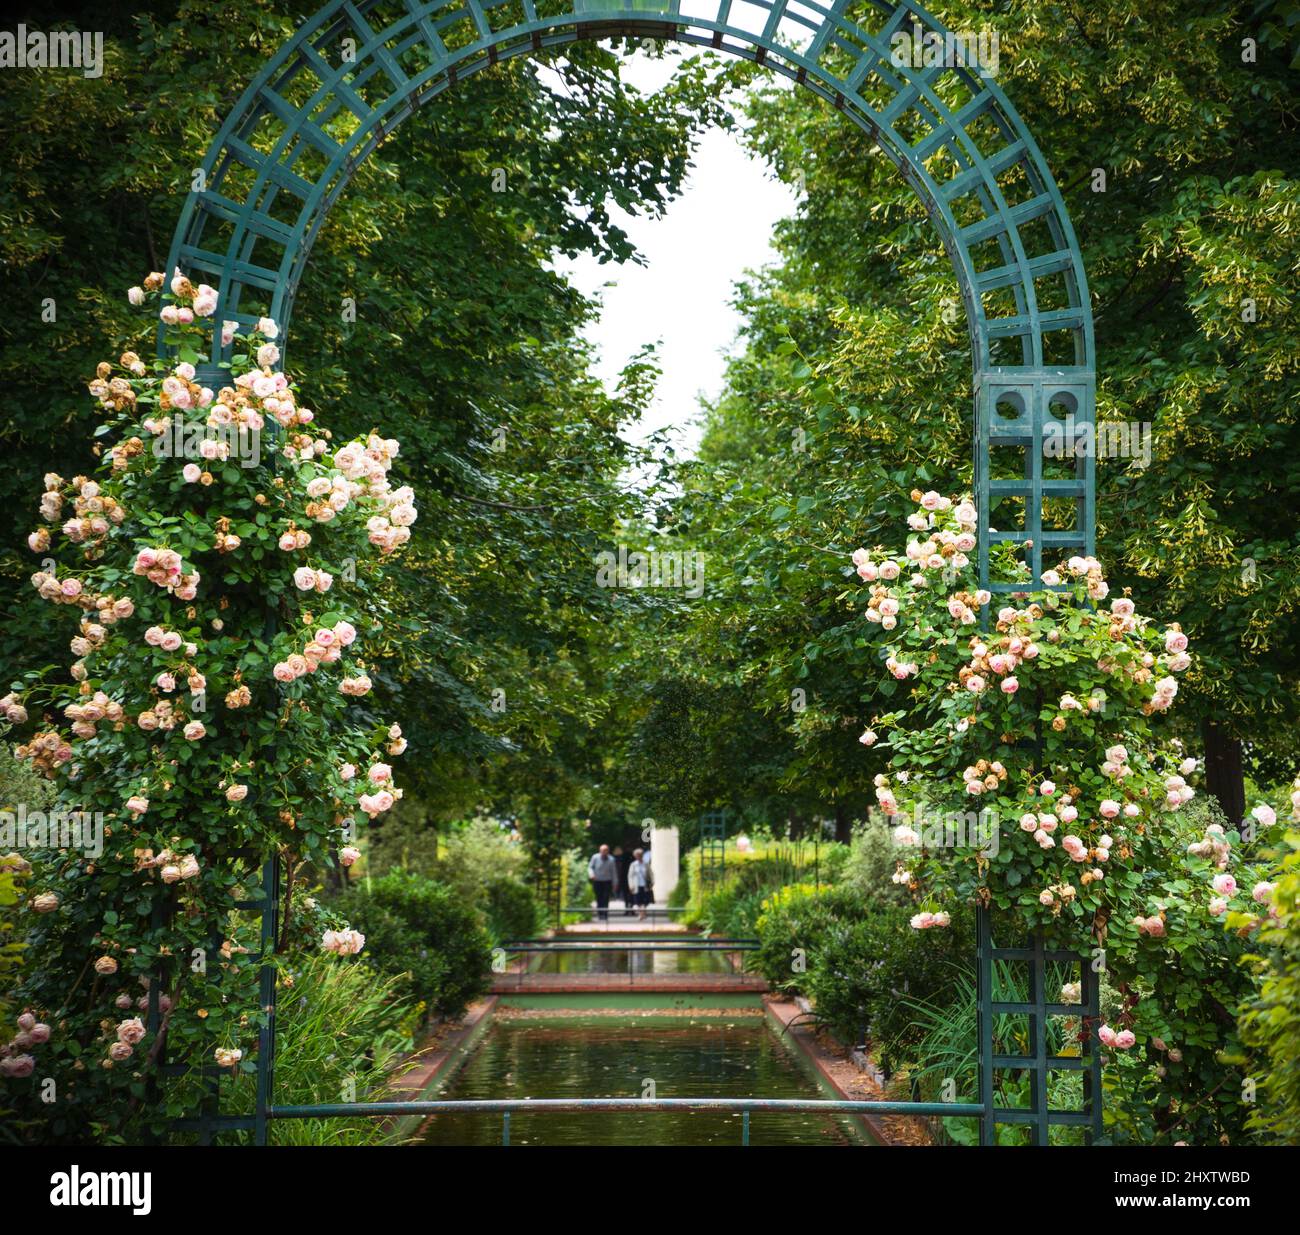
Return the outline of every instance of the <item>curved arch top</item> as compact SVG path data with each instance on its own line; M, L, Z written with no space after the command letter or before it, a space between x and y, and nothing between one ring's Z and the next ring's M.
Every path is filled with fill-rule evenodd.
M971 337L976 401L975 486L981 517L981 572L987 578L988 539L1020 542L1035 581L1041 575L1043 551L1092 552L1093 478L1090 449L1067 478L1043 478L1043 444L1053 405L1070 407L1074 433L1091 433L1095 371L1092 318L1082 258L1067 211L1040 150L1002 91L951 41L954 57L896 55L897 37L945 39L949 32L920 6L880 0L502 0L329 0L279 51L245 91L211 144L202 164L201 188L189 194L173 239L168 264L218 287L217 319L248 324L266 314L287 334L296 292L314 239L332 203L368 154L413 111L476 72L500 60L584 39L627 36L672 40L722 50L765 65L815 92L867 132L913 187L938 229L957 276ZM994 478L988 460L994 445L1024 450L1024 478ZM988 533L990 502L1023 498L1023 525ZM1074 527L1043 528L1043 503L1074 499ZM225 358L217 330L212 341L210 384Z

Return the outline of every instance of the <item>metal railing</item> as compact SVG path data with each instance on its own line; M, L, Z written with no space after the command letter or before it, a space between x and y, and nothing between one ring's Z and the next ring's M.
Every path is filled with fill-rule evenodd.
M500 945L497 950L509 956L620 953L629 952L627 974L629 986L635 985L638 974L631 954L640 953L715 953L739 957L739 965L714 974L657 974L651 970L641 970L641 977L732 977L749 973L744 953L759 951L758 939L647 940L643 938L611 939L592 943L561 939L511 942ZM536 973L525 963L513 971L517 986L522 987L526 978ZM620 972L594 969L585 973L565 974L557 973L557 977L580 977L599 974L611 977L622 977ZM510 976L510 970L497 970L498 976Z
M272 1106L266 1111L267 1119L300 1119L366 1116L398 1118L419 1115L478 1113L500 1113L502 1117L502 1145L510 1145L510 1121L512 1113L623 1112L713 1111L742 1114L741 1145L750 1145L751 1113L817 1113L835 1116L890 1115L981 1117L984 1108L978 1103L809 1099L716 1098L669 1098L653 1099L633 1098L587 1098L424 1100Z

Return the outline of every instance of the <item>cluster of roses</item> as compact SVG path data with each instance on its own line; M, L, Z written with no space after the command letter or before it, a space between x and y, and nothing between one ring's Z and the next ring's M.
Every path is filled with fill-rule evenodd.
M160 320L170 326L192 324L196 317L211 317L215 311L219 300L217 291L203 282L196 286L177 269L174 273L170 286L173 296L180 300L188 301L188 305L168 304L159 311ZM137 307L143 304L147 293L160 291L166 280L163 274L154 271L143 280L143 286L133 286L127 293L129 303Z
M195 878L201 873L201 867L197 857L193 854L178 855L169 848L165 848L155 855L152 847L141 847L133 850L136 873L157 870L162 882L169 885ZM138 819L143 812L137 808L142 801L146 811L149 804L136 796L128 801L127 806Z
M122 524L126 511L117 500L102 491L98 483L83 476L75 477L68 487L57 473L47 473L44 478L45 488L39 506L39 514L48 523L57 523L62 518L65 499L64 488L70 488L73 494L73 515L62 523L61 531L73 544L85 544L88 549L104 537L112 526ZM42 526L28 536L29 547L35 552L47 552L51 543L49 529Z
M36 734L27 742L16 746L14 753L19 760L31 760L34 768L38 773L46 777L52 777L58 769L70 762L73 756L73 748L57 730L45 730Z
M968 500L955 504L951 500L932 491L924 494L913 493L923 509L909 516L908 523L913 530L926 533L925 538L909 540L905 555L913 570L910 579L911 587L924 589L931 585L927 572L939 572L946 581L969 565L969 554L976 546L975 530L977 519L975 508ZM891 557L877 563L866 549L857 549L851 558L860 578L873 584L864 616L871 622L880 624L884 630L896 629L902 601L896 590L887 586L900 578L905 566ZM949 601L953 616L964 622L975 622L977 608L990 600L989 593L982 592L956 595ZM932 526L934 515L949 513L950 526Z
M25 724L28 718L27 709L19 702L16 694L12 692L0 698L0 716L13 725Z
M197 571L185 572L182 557L174 550L164 548L158 549L145 547L139 550L132 566L133 574L144 578L172 594L179 600L188 602L195 598L200 577Z
M342 956L347 955L354 955L360 953L364 946L366 937L363 933L351 928L346 928L339 930L330 929L324 932L322 938L322 950Z
M354 642L357 632L351 623L341 620L331 628L322 627L316 630L312 638L304 647L301 653L294 653L273 666L273 675L276 681L286 683L293 681L307 674L315 673L320 664L333 664L341 658L343 649Z
M33 1073L36 1061L29 1048L49 1042L51 1035L50 1025L38 1021L33 1013L26 1011L17 1017L18 1032L8 1043L0 1047L0 1076L18 1078L28 1077Z
M981 759L963 770L963 780L967 794L974 796L981 796L984 792L997 790L1007 779L1007 770L1001 761Z
M360 791L356 805L371 819L388 810L402 797L402 790L393 785L391 765L377 761L366 772L365 783L372 787L369 792ZM406 749L406 741L401 735L400 727L394 724L389 731L391 741L388 748L391 753L400 753ZM355 779L358 769L352 763L345 763L340 770L340 780L350 782Z
M1036 605L1023 612L1008 606L998 612L998 635L987 639L973 636L968 645L971 655L971 661L958 671L958 682L969 692L978 695L986 689L991 675L1001 677L1000 689L1003 694L1015 694L1019 688L1019 680L1014 671L1024 662L1035 660L1039 654L1039 646L1025 633L1015 633L1015 623L1026 623L1041 614L1041 609L1035 614ZM988 593L980 592L980 596L987 597ZM958 621L967 621L963 615Z
M123 722L125 714L121 704L111 699L102 691L95 691L86 702L68 704L64 710L65 717L72 722L71 731L78 738L88 740L96 736L98 723L106 721L118 728Z

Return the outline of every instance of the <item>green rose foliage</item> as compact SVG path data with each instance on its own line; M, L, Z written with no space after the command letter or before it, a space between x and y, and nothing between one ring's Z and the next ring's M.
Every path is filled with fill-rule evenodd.
M917 930L948 928L955 907L980 903L992 909L998 934L1022 937L1041 930L1050 946L1076 951L1109 977L1119 1000L1096 1030L1105 1049L1125 1064L1115 1075L1116 1135L1205 1141L1241 1135L1245 1117L1234 1015L1245 988L1240 959L1248 944L1222 924L1269 873L1259 856L1276 817L1264 804L1243 824L1228 825L1187 807L1196 794L1187 781L1197 767L1159 728L1191 657L1179 629L1156 630L1125 597L1107 601L1109 588L1095 559L1075 556L1032 586L1010 543L991 546L991 580L1008 588L993 597L976 580L975 512L971 503L918 492L906 554L858 550L853 561L871 588L863 626L886 636L882 654L896 690L909 690L907 708L874 718L862 741L891 751L889 770L875 778L879 808L895 822L896 880L913 894Z
M161 1059L248 1071L262 1019L257 992L259 866L273 852L289 867L331 864L363 816L375 817L400 796L385 758L402 753L406 740L371 714L364 699L370 685L359 637L381 633L385 616L375 585L415 516L412 494L388 480L398 445L374 433L352 443L333 443L276 368L275 324L264 318L244 335L227 322L235 351L227 381L211 391L194 380L216 294L177 275L167 292L162 275L151 275L132 303L158 302L172 361L148 364L131 351L101 365L89 388L100 409L99 466L92 477L47 476L39 526L28 542L41 561L33 586L70 618L72 664L36 673L0 702L26 739L16 753L57 786L57 809L78 813L103 846L53 837L33 852L25 962L16 1002L52 1032L19 1058L7 1047L5 1094L31 1123L31 1136L60 1140L127 1137L181 1113L188 1098L182 1085L153 1086ZM319 936L314 945L345 954L360 949L362 937L343 929Z

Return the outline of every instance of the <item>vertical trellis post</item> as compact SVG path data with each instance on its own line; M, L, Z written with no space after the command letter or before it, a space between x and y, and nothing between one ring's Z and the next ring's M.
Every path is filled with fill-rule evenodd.
M983 1112L980 1124L980 1144L996 1145L999 1125L1025 1125L1033 1145L1050 1145L1050 1129L1055 1126L1082 1127L1086 1141L1096 1141L1102 1134L1101 1064L1096 1033L1099 1021L1098 982L1089 958L1072 951L1046 948L1041 932L1035 932L1027 946L998 947L994 940L991 910L982 906L977 909L978 1089ZM1073 1070L1081 1073L1082 1101L1074 1108L1053 1108L1049 1099L1052 1073ZM998 1075L1001 1071L1028 1074L1029 1102L1027 1107L998 1106ZM1051 1049L1050 1021L1054 1017L1078 1022L1078 1055L1063 1055ZM1081 1000L1077 1004L1050 997L1049 984L1061 978L1051 967L1078 967ZM1000 966L1024 965L1027 982L1026 1000L1001 999ZM1024 1053L999 1050L999 1032L1012 1017L1026 1021Z

